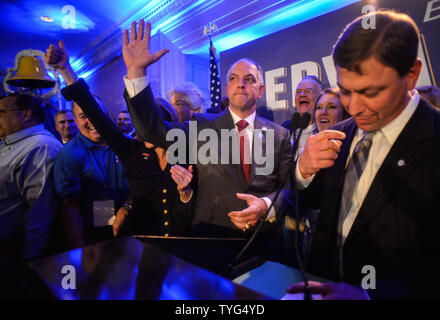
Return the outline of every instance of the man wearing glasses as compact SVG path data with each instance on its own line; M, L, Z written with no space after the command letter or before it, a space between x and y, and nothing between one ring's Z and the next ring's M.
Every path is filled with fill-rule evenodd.
M51 227L56 208L56 200L53 185L52 169L54 160L57 154L62 148L62 144L50 133L43 128L44 114L40 100L29 95L15 94L0 98L0 261L6 257L7 261L11 259L30 259L35 258L43 254L47 246Z
M321 82L316 76L310 75L306 75L300 82L297 87L295 97L295 106L297 111L301 114L307 112L312 115L308 127L304 129L300 139L298 147L297 156L301 153L303 149L308 138L309 137L316 132L315 124L313 117L314 111L314 107L318 98L323 91L323 87ZM287 120L282 125L289 130L291 134L292 132L291 120Z

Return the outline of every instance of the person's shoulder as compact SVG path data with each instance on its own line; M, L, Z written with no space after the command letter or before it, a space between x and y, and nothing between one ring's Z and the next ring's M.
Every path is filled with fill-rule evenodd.
M84 145L77 135L77 136L72 139L64 145L64 146L58 154L57 161L67 161L80 157L85 153L86 149Z
M264 131L264 128L269 128L275 130L275 132L278 132L282 134L289 134L289 130L287 129L282 125L267 119L263 117L257 115L256 118L256 120L260 121L261 124Z
M355 122L353 118L351 117L349 118L344 120L337 123L331 127L329 128L333 130L343 131L345 132L355 124Z
M60 150L63 146L61 142L51 133L47 130L45 130L39 133L34 136L33 136L36 140L43 144L56 148L60 148Z
M194 113L193 115L193 119L199 122L208 121L208 122L213 121L217 119L222 115L223 115L223 112L219 113Z
M33 135L29 136L26 142L29 147L28 151L33 150L45 150L41 152L43 152L46 156L50 157L54 157L63 147L62 143L57 139L50 132L46 130L42 130Z
M285 128L290 130L292 127L291 123L291 119L287 119L289 120L285 120L281 125L282 126Z

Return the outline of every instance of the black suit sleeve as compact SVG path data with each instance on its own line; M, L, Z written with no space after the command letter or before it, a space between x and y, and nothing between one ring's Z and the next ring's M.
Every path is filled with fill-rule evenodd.
M290 136L288 130L282 130L283 134L280 145L279 154L279 167L277 176L278 184L281 185L286 179L286 183L280 193L274 204L276 216L277 220L282 218L290 212L291 212L293 208L293 204L291 200L292 195L291 191L290 180L291 150ZM266 196L273 202L276 194L276 190Z
M167 132L173 129L182 129L187 137L188 127L188 123L184 124L176 122L168 122L163 120L154 99L150 86L146 86L142 91L132 98L129 98L127 91L124 91L124 95L130 115L138 137L143 141L147 141L166 150L174 141L166 141Z

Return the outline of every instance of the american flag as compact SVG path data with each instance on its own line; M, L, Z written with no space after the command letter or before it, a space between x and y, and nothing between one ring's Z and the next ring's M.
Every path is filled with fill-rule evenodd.
M216 60L215 57L215 51L211 41L210 50L209 48L210 54L210 84L211 104L211 108L214 109L220 109L221 93L221 85L219 73Z

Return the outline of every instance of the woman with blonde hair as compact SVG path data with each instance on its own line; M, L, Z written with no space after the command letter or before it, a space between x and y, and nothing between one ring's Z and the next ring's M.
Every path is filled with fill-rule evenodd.
M337 123L350 117L341 103L340 98L340 91L338 87L334 88L329 88L325 89L323 93L318 97L314 110L314 118L316 123L316 127L318 132L328 129Z
M186 82L175 86L168 91L167 97L176 110L178 114L180 123L191 119L193 113L199 113L203 112L206 105L206 101L203 93L194 83L190 82Z

